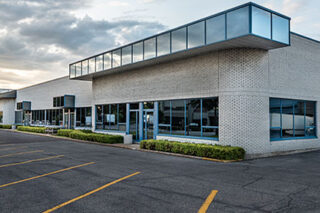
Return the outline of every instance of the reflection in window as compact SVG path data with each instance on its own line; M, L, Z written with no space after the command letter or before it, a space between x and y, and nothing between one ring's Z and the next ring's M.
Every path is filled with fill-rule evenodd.
M202 121L203 131L202 136L205 137L218 137L218 123L219 117L218 110L219 112L218 105L218 98L207 98L202 100Z
M102 71L103 69L103 55L99 55L101 56L97 56L96 59L96 71L99 72L97 71Z
M190 100L187 100L186 103L186 135L195 136L201 136L201 110L200 99L194 99Z
M248 7L244 7L231 12L227 13L227 37L228 39L237 37L248 34L249 32L249 9Z
M156 56L156 39L154 38L150 38L152 39L145 40L144 43L144 58L145 60L148 59L152 58Z
M204 45L205 43L205 22L203 21L189 26L188 27L188 48L192 48Z
M89 58L89 73L94 73L95 71L95 58L91 58L90 60Z
M102 129L103 127L103 120L102 115L103 117L102 109L102 105L97 105L96 108L96 128L98 129Z
M172 52L176 52L178 51L185 50L186 48L186 28L182 28L174 31L172 31Z
M161 35L157 37L157 56L160 56L165 55L170 53L170 33L166 33L166 34Z
M273 14L272 15L272 39L286 44L289 44L289 20L281 17L277 15Z
M112 66L113 68L118 67L121 65L121 49L119 49L112 52Z
M97 129L113 130L118 131L125 131L126 129L126 104L107 104L109 105L97 106L97 114L99 111L99 118L97 115L97 121L96 123Z
M76 77L76 67L74 64L70 66L70 76L71 78Z
M123 48L122 49L122 65L124 65L132 63L132 47L131 45Z
M271 39L271 14L268 12L264 10L260 9L256 7L252 7L252 33L263 37Z
M111 53L109 52L107 53L105 53L104 56L104 70L112 68L111 67Z
M170 134L170 101L160 101L159 104L159 109L158 113L159 119L159 133L162 134Z
M143 59L143 42L140 42L133 45L133 60L134 64L136 62L142 61Z
M175 101L171 101L172 105L172 125L171 123L172 129L172 134L177 135L185 135L185 116L184 111L185 113L185 107L184 100L173 100Z
M309 101L294 100L284 99L270 98L270 137L272 140L284 138L301 137L305 137L316 136L315 116L315 102Z
M81 76L81 62L78 62L76 65L76 76Z
M82 60L82 75L84 75L88 74L88 60L84 60L83 62Z
M216 17L211 18L206 21L206 40L207 44L208 44L220 41L225 40L225 15L221 15Z
M81 108L76 108L76 126L79 127L90 127L92 126L91 107L83 107Z

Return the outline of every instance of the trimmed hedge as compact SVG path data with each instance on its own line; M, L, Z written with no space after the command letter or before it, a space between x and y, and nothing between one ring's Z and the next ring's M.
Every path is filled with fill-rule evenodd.
M237 160L244 159L245 154L245 150L240 147L236 147L216 145L200 144L188 143L174 142L163 140L144 140L140 142L140 148L143 149L155 150L159 151L176 153L201 157L205 157L210 158L222 160Z
M119 143L123 143L123 137L119 135L109 135L89 132L89 131L76 130L60 129L57 134L58 136L62 136L69 137L75 139L90 141L103 143L114 144Z
M5 129L12 129L12 125L1 125L0 123L0 128Z
M19 131L33 132L38 133L46 133L46 127L39 127L23 126L18 126L17 129Z

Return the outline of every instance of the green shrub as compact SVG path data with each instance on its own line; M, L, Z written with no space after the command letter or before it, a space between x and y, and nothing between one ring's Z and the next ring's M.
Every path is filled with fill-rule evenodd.
M84 133L93 133L92 130L82 129L83 130L78 130Z
M0 123L0 128L5 129L12 129L12 125L1 125Z
M46 127L39 127L23 126L18 126L17 129L19 131L33 132L38 133L45 133L46 131Z
M66 129L62 129L58 131L58 135L61 136L69 137L74 139L90 141L103 143L114 144L119 143L123 143L123 138L122 136L114 135L108 135L104 134L94 133L90 130L91 131L75 130Z
M75 130L69 129L59 129L57 133L58 136L70 137L70 133Z
M244 159L245 154L245 150L240 147L236 147L216 145L200 144L189 143L173 142L162 140L144 140L140 142L140 148L143 149L155 150L160 151L176 153L201 157L205 157L210 158L222 160L237 160Z

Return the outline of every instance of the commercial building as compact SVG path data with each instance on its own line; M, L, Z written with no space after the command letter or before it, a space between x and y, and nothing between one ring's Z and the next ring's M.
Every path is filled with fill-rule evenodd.
M74 120L87 120L86 113L73 108L92 107L92 130L99 132L124 135L127 141L137 141L153 138L187 142L241 146L250 154L268 153L301 149L320 148L320 141L317 136L319 129L317 124L319 120L318 112L320 69L320 42L303 36L290 31L290 18L253 3L248 3L240 6L162 33L76 62L69 65L69 80L64 78L70 89L65 91L63 87L59 87L60 93L55 95L64 97L64 105L68 94L75 98L75 105L65 106L62 113L67 117L66 112L76 114ZM48 112L38 114L31 110L43 110L46 103L51 103L44 108L51 109L53 95L40 92L48 98L37 104L38 98L32 99L27 96L37 94L32 92L17 92L17 103L29 101L32 117L48 118ZM77 98L86 100L77 105ZM39 87L48 87L46 83ZM68 119L64 117L62 124Z

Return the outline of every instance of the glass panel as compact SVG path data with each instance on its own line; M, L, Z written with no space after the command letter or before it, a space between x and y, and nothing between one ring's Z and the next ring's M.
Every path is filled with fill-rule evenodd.
M188 27L188 48L192 48L204 45L205 43L205 22L203 21L189 26Z
M111 68L111 53L109 52L107 53L105 53L104 56L104 65L103 69L106 70Z
M113 68L118 67L121 65L121 49L119 49L112 52L112 66Z
M260 9L256 7L252 7L252 33L263 37L271 39L271 14L268 12L264 10Z
M88 108L84 108L86 109L85 116L85 125L88 127L92 127L92 108L90 107L86 107Z
M270 111L270 127L281 127L280 118L280 108L281 106L280 99L276 99L272 98L270 100L269 113Z
M132 46L129 46L122 48L122 65L128 64L132 63Z
M154 102L144 102L144 109L154 109Z
M184 101L182 100L174 100L176 101L172 101L172 134L177 135L185 135L185 116Z
M218 113L218 98L209 98L207 99L203 99L202 108L202 124L203 126L218 127L219 114Z
M96 128L99 129L103 129L102 122L102 107L103 106L100 105L96 106Z
M126 104L119 104L119 111L118 116L119 122L118 120L119 124L118 122L119 127L119 131L126 131Z
M84 60L86 61L82 61L82 75L84 75L88 74L88 60Z
M170 33L166 33L166 34L161 35L157 37L157 56L160 56L165 55L170 53Z
M118 130L118 125L117 127L118 119L118 113L117 104L111 104L110 106L111 110L110 108L110 114L108 114L107 119L110 124L110 128L108 129L113 130Z
M150 38L152 39L145 40L144 43L144 58L145 60L148 59L152 58L156 56L156 39L154 38Z
M139 109L139 103L130 103L130 110L134 110Z
M174 31L172 31L172 52L176 52L178 51L185 50L186 48L186 28L182 28Z
M81 62L78 62L76 65L76 76L81 76Z
M208 44L220 41L225 40L225 16L224 14L219 16L211 18L207 20L206 21L206 40L207 44Z
M195 136L201 136L201 112L200 99L196 99L194 100L190 100L186 101L186 117L187 121L186 128L186 135Z
M228 39L237 37L243 35L248 34L249 32L249 7L244 7L231 12L227 13L227 37Z
M110 123L109 124L110 118L109 114L110 108L110 106L108 105L103 105L103 129L109 129L109 125Z
M143 42L140 42L133 45L133 62L135 62L142 61L143 59Z
M97 56L96 59L96 71L99 72L97 71L102 71L103 69L103 55L99 55L101 56Z
M316 126L315 117L315 102L307 101L306 102L306 127L309 127L307 128L306 129L306 136L316 136L316 132L314 127Z
M286 44L289 44L289 20L281 17L274 14L272 14L272 39Z
M170 101L160 101L159 104L159 109L158 113L159 119L159 133L166 134L170 134Z
M304 101L293 101L294 113L294 136L297 137L303 137L305 135L304 120Z
M71 65L70 68L70 78L72 78L76 77L76 66L75 65Z
M282 135L284 138L293 137L293 104L292 100L282 100Z
M91 58L90 60L89 58L89 73L94 73L95 71L95 58Z
M203 128L203 137L205 137L218 138L219 134L218 128Z

